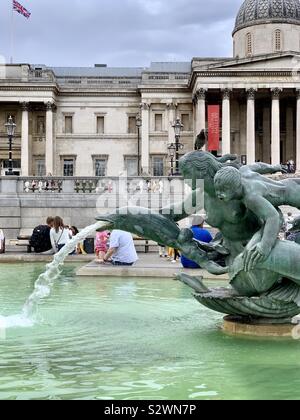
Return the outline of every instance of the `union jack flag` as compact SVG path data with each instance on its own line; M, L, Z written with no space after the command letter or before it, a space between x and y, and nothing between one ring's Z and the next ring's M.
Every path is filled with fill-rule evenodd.
M24 7L18 2L15 0L13 0L13 10L14 10L18 13L24 15L28 20L31 15L31 13Z

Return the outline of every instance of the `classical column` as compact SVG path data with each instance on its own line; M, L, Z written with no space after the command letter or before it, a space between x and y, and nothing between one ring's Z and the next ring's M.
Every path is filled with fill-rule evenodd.
M169 144L172 143L174 143L174 130L173 125L176 119L176 114L177 104L173 103L169 103L167 104L168 114L168 140Z
M295 160L294 133L294 109L290 106L288 106L286 110L286 138L285 151L285 155L284 162L285 162L289 160Z
M225 89L223 90L222 111L222 155L229 154L231 153L231 124L230 117L231 119L230 106L230 95L231 91L229 89Z
M276 88L272 90L272 113L271 136L271 161L272 165L280 164L280 94L282 89Z
M54 175L54 152L53 131L53 110L54 106L52 102L48 102L46 105L46 152L45 157L46 171L46 175L50 175L48 174Z
M251 89L247 90L247 134L246 138L247 144L247 164L254 164L256 159L255 140L255 89L251 88Z
M265 106L263 109L263 162L267 163L271 163L271 114L270 110L271 111L269 106Z
M22 119L21 140L21 172L22 176L29 176L29 120L28 116L29 114L28 109L29 111L29 105L27 102L23 102L22 105Z
M297 106L296 113L297 111L296 122L296 170L299 174L300 172L300 90L297 90Z
M151 173L150 172L150 118L150 107L151 105L147 103L142 103L141 105L142 123L142 133L141 156L141 165L142 173L147 174Z
M198 90L197 91L194 98L196 106L196 131L195 135L197 135L202 131L200 130L206 129L206 96L207 90L203 88L202 88Z

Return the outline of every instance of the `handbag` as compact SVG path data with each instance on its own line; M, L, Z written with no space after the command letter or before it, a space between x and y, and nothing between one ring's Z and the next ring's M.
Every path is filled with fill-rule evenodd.
M55 246L58 251L59 243L59 242L64 232L64 230L63 228L60 236L58 240L56 241L55 242Z

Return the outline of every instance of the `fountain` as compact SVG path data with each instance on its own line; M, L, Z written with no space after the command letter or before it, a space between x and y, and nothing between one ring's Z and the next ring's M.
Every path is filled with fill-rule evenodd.
M224 329L233 332L262 335L291 335L293 328L292 319L299 313L300 301L300 274L299 245L288 241L279 240L278 235L283 223L283 217L279 206L288 205L300 208L300 180L292 179L277 181L263 175L276 173L283 170L280 165L273 166L262 163L242 167L231 154L218 159L208 152L198 151L185 155L180 161L180 169L188 185L195 185L198 179L204 180L205 206L208 224L220 230L222 238L208 245L193 239L190 230L180 230L175 223L187 216L183 206L180 214L174 212L174 208L162 209L158 214L150 210L133 208L120 209L115 214L97 217L98 219L110 223L113 228L122 229L166 245L177 248L190 259L198 263L209 272L218 275L227 272L230 278L230 288L209 289L203 283L202 278L190 277L184 274L177 275L177 280L182 281L194 290L196 299L204 306L226 315ZM225 257L226 267L217 264L221 257ZM203 193L194 189L193 195Z
M98 229L107 228L109 224L102 222L98 222L85 228L77 235L64 247L55 255L52 262L46 266L46 270L38 278L35 283L33 292L28 298L23 306L22 313L17 315L13 315L6 317L0 316L0 325L2 330L14 327L30 327L34 325L35 317L37 313L37 309L42 299L47 298L50 294L53 283L59 276L61 272L61 268L66 258L76 247L76 245Z
M204 180L205 207L208 224L218 229L221 233L215 241L207 245L194 239L190 229L180 229L176 223L199 209L197 207L186 209L185 203L172 205L157 212L141 207L129 207L116 210L114 214L99 216L96 223L83 230L66 246L58 253L37 280L33 292L25 304L21 315L0 319L1 326L32 325L38 304L44 298L49 296L53 282L60 275L60 268L66 258L79 242L96 230L121 229L179 250L186 256L214 275L229 274L230 288L209 288L203 283L203 279L181 274L175 278L194 290L194 296L200 303L208 308L226 315L224 326L227 331L266 335L291 335L293 328L292 320L300 311L300 261L298 257L300 249L298 244L277 239L283 222L280 206L289 205L300 208L300 179L288 179L277 181L265 176L282 170L281 165L273 166L262 163L245 166L241 166L233 154L218 158L207 152L195 151L184 156L180 161L180 169L187 184L193 186L192 199L204 192L195 187L199 179ZM220 262L221 258L226 262L225 267Z

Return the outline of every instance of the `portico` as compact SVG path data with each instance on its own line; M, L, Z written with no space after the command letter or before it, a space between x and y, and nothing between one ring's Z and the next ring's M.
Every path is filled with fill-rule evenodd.
M197 129L201 129L199 121L202 121L201 127L207 129L207 105L216 104L220 106L220 110L222 123L220 129L220 146L217 152L221 154L233 153L246 156L248 165L257 161L263 161L274 164L284 163L291 159L300 163L300 106L299 91L291 88L277 87L266 88L255 85L253 87L237 88L222 88L218 89L208 86L201 87L194 96L196 113Z

